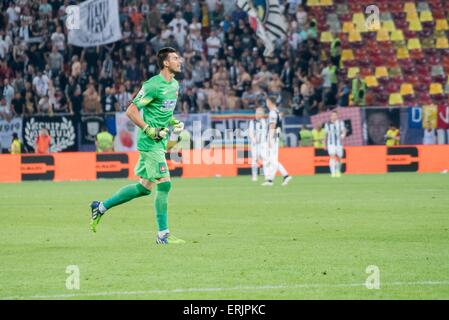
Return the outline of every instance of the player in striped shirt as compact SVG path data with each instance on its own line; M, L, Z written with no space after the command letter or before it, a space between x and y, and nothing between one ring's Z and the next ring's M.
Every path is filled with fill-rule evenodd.
M282 121L278 110L275 104L270 97L266 97L266 103L269 110L268 128L267 143L267 151L264 163L264 170L265 174L266 182L261 185L266 186L273 186L273 181L277 171L279 171L283 177L283 181L282 185L286 186L292 178L288 174L288 173L282 164L278 161L279 145L279 139L281 131Z
M249 129L248 135L250 143L251 156L252 160L252 181L256 182L258 177L258 162L260 161L264 162L264 158L266 154L267 127L267 122L265 118L265 113L263 108L260 107L256 109L255 115L255 119L250 121L249 125Z
M331 177L341 177L341 160L343 157L343 146L342 141L346 135L346 129L343 121L339 120L337 112L333 111L330 117L330 121L325 124L326 135L325 142L325 148L327 148L328 153L330 157L329 166L330 164Z

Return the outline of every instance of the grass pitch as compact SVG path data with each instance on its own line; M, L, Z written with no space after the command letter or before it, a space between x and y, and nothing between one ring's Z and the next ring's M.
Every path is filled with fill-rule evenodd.
M174 179L169 204L169 224L174 235L186 240L187 244L179 246L161 246L155 244L155 223L152 196L138 199L109 211L103 218L95 235L89 229L89 203L95 199L103 200L129 181L123 180L107 180L88 182L30 182L0 185L0 299L306 299L449 299L449 176L441 174L390 174L385 175L356 175L333 179L328 176L295 177L287 187L281 187L279 177L274 188L264 188L250 181L249 177L201 179ZM66 289L68 265L77 265L80 272L80 290ZM380 271L380 289L366 289L365 282L368 276L366 267L376 265Z

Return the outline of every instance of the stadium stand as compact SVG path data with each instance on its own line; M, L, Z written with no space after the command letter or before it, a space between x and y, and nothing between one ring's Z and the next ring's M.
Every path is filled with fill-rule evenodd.
M2 118L34 114L73 113L79 118L83 113L91 113L123 111L134 94L138 91L140 83L158 72L155 54L162 46L173 46L182 53L184 60L184 73L179 78L182 90L178 112L188 113L245 109L252 109L259 105L258 94L265 90L275 97L287 113L299 115L312 115L345 104L381 105L424 104L446 102L448 97L449 48L448 37L449 2L440 0L417 1L405 0L390 1L378 0L376 4L380 10L380 24L377 29L367 28L365 9L372 2L367 0L325 0L281 1L288 23L287 44L277 42L274 57L263 57L263 43L256 37L246 18L246 13L236 7L233 1L175 0L171 6L162 0L120 0L120 18L123 36L121 41L107 45L83 49L68 44L65 23L65 8L75 1L49 0L34 1L24 0L1 0L0 5L0 86ZM339 99L338 89L354 81L358 75L367 88L366 97L362 99ZM328 90L333 71L325 71L329 61L337 66L338 85Z

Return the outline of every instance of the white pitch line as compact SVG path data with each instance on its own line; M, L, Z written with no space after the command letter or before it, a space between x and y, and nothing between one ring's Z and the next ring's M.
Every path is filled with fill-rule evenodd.
M105 296L130 295L162 294L173 293L204 292L233 291L260 291L278 289L284 289L288 290L297 289L324 288L339 288L364 287L366 283L355 283L351 284L309 284L287 285L245 286L222 288L184 288L165 290L129 291L108 292L86 293L63 294L57 295L46 295L24 296L18 296L1 298L1 300L30 299L58 299L69 298L86 297ZM381 288L385 286L434 286L449 285L449 280L444 280L442 281L428 281L406 282L398 282L382 283L380 284Z

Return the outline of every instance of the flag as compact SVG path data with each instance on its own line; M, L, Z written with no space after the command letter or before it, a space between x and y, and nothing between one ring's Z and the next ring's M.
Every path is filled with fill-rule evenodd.
M122 39L119 17L119 9L118 0L88 0L79 5L79 20L78 28L70 29L68 36L68 43L80 47L89 47L102 45L118 41Z
M285 18L281 11L278 0L237 0L237 6L247 12L250 25L257 35L263 42L265 46L264 56L271 56L274 50L274 42L279 39L285 39L287 31L287 23Z

